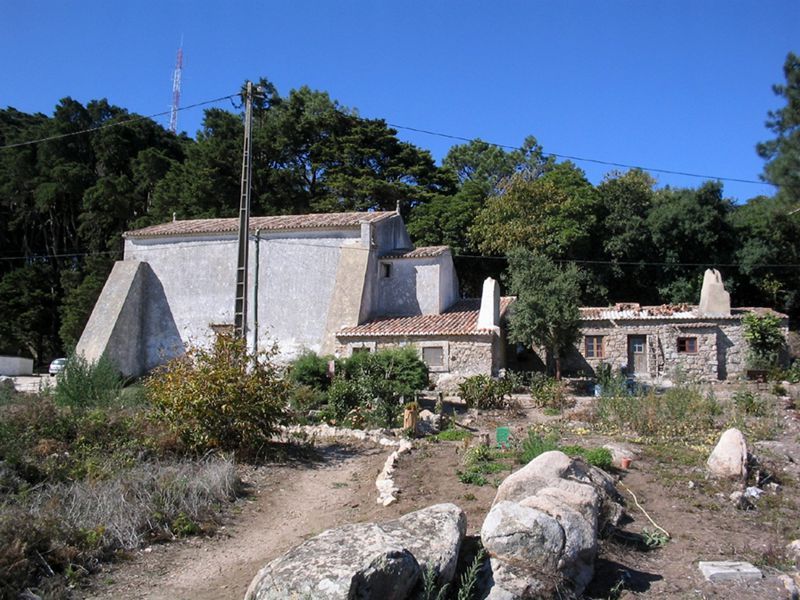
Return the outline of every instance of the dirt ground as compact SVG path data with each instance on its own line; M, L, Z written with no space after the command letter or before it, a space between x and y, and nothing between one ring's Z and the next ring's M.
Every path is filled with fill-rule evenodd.
M90 589L75 595L94 600L132 598L212 600L241 599L253 577L264 564L306 539L332 527L352 522L384 521L439 502L454 502L467 512L468 535L477 535L496 492L494 484L479 486L461 483L457 477L465 447L463 442L433 442L418 440L410 453L402 455L396 466L395 481L401 490L398 502L385 508L376 503L375 479L391 449L349 444L318 446L315 459L300 459L257 468L242 468L249 494L230 511L225 526L212 536L193 538L138 550L129 560L112 565L93 577ZM783 551L788 530L800 538L800 514L797 509L800 456L800 422L795 409L785 409L780 416L785 423L778 443L753 450L782 486L759 499L756 510L737 510L727 497L736 486L706 481L701 468L685 466L660 454L642 452L628 471L617 472L628 515L623 531L601 541L595 579L585 594L586 598L676 598L777 599L789 597L778 577L788 566ZM765 578L749 585L707 584L696 566L702 560L747 560L762 569ZM472 430L493 432L496 426L509 426L520 437L532 423L556 420L531 407L510 411L480 414L467 424ZM633 501L631 491L653 520L671 533L671 540L662 548L648 551L641 542L641 529L654 527ZM563 441L595 446L611 440L589 436L580 429L572 441L567 433ZM507 472L489 477L499 482Z

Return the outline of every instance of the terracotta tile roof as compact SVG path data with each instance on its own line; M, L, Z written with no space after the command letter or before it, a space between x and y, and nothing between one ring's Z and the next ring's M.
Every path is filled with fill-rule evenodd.
M395 214L395 212L377 211L370 212L321 213L315 214L250 217L250 230L279 230L333 228L356 228L363 222L376 222ZM222 233L230 233L238 231L238 218L204 219L179 220L125 232L124 237L131 238Z
M447 336L490 335L494 332L490 329L476 329L481 299L475 298L460 300L441 314L435 315L421 315L401 317L382 317L358 326L344 328L336 333L337 337L387 337L410 336ZM502 297L500 304L501 319L513 301L514 297Z
M431 257L435 257L443 254L449 250L449 246L430 246L428 247L421 247L410 250L393 250L381 256L381 258L402 259L424 258Z
M673 320L707 318L719 319L738 320L747 312L756 312L760 314L773 314L786 319L786 315L767 308L749 308L745 307L731 308L731 316L701 315L698 306L684 303L680 304L668 304L657 306L641 306L635 303L619 303L614 306L608 307L584 307L580 308L581 319L585 321L598 320L666 320Z

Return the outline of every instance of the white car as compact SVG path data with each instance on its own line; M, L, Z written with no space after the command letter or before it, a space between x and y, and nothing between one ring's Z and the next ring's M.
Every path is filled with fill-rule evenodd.
M67 362L67 358L57 358L50 363L49 370L49 374L52 376L56 375L64 370Z

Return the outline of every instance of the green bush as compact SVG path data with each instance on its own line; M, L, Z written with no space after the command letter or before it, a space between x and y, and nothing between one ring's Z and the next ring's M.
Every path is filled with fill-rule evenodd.
M288 402L290 385L280 374L272 360L273 353L262 353L256 357L248 353L244 340L220 334L210 349L190 348L186 354L171 361L147 379L146 385L155 416L176 432L190 449L200 452L215 448L238 451L251 456L263 447L274 432Z
M748 344L748 366L753 369L768 369L778 364L781 352L785 344L785 339L781 330L779 317L772 314L766 314L760 315L749 311L742 319L744 337Z
M535 406L546 409L553 409L560 411L568 406L568 396L564 383L542 373L533 373L530 379L530 392L533 403Z
M69 358L63 371L57 375L57 383L54 394L55 400L58 404L75 408L97 407L108 406L118 400L123 386L123 379L111 360L103 356L96 363L89 363L82 355L74 355Z
M605 398L617 398L630 395L627 377L619 370L615 371L610 364L602 363L596 369L597 382L600 386L601 390L601 396Z
M299 385L305 386L319 390L326 390L330 384L330 379L328 376L328 364L330 360L334 360L332 356L320 356L310 351L306 351L297 358L290 366L288 373L290 380Z
M329 418L339 423L358 428L365 427L395 427L402 409L402 399L409 400L429 383L427 367L412 347L382 350L375 353L358 353L347 359L339 360L335 377L327 392Z
M441 441L461 441L468 439L472 437L472 433L466 430L462 429L447 429L436 434L435 438Z
M507 408L510 402L510 398L514 385L514 381L505 378L499 379L492 378L486 375L475 375L465 379L458 387L459 395L469 408L490 409Z
M393 394L404 397L408 400L413 399L414 394L420 390L427 388L429 382L427 365L421 360L416 350L410 346L384 349L376 352L359 352L346 359L341 359L337 365L337 376L347 379L363 379L382 380L388 382Z

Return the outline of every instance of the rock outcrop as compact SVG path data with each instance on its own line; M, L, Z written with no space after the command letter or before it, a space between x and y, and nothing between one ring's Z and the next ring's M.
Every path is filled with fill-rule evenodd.
M379 600L401 600L409 597L428 568L435 570L438 585L449 583L455 572L459 550L466 531L466 518L462 510L453 504L438 504L382 524L353 524L329 530L303 543L265 566L252 581L246 595L246 600L275 600L296 597L307 597L323 600L344 600L353 598Z
M621 499L610 476L578 459L572 459L558 450L543 454L509 477L499 486L493 505L481 529L481 539L490 556L493 584L488 599L502 600L547 597L555 591L569 589L578 596L592 579L599 531L618 522L623 513Z

